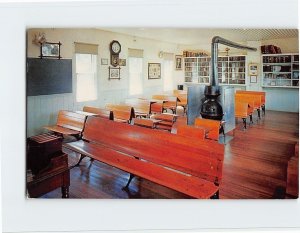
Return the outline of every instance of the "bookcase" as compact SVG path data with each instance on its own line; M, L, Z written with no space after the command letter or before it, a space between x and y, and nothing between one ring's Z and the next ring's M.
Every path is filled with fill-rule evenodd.
M245 85L246 83L245 76L246 78L246 56L219 56L218 59L218 80L220 85ZM184 57L185 67L185 82L189 82L205 84L209 84L210 78L210 69L211 57L206 56L204 57Z
M273 87L294 88L299 88L299 54L266 54L262 56L262 87Z

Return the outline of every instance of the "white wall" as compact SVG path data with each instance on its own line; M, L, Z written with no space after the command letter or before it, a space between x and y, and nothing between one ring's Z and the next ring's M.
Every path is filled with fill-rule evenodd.
M168 43L160 41L152 40L94 29L30 29L27 33L28 44L27 53L27 57L34 58L40 56L40 47L32 43L35 34L41 33L45 33L48 42L62 42L61 55L63 59L72 59L74 55L74 42L81 42L94 44L98 44L98 60L97 64L98 74L98 97L97 101L77 103L75 97L75 73L73 68L73 93L52 95L36 96L27 97L27 135L30 136L43 132L42 125L55 124L58 111L62 109L74 111L81 110L84 105L90 105L102 107L107 103L119 103L128 97L128 48L144 49L144 53L143 74L144 96L149 97L153 94L163 92L163 79L148 80L148 63L162 63L162 76L163 74L163 59L158 56L160 51L166 52L174 54L174 59L176 54L183 54L179 50L177 44ZM121 80L108 80L108 65L101 65L101 58L110 58L109 45L112 40L117 40L121 43L122 49L119 58L126 59L127 65L121 67ZM174 66L173 78L174 76L174 90L178 84L183 84L183 71L176 71Z

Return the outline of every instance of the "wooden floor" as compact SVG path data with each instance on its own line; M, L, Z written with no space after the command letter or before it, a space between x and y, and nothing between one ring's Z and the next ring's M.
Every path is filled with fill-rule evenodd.
M238 122L234 137L226 136L225 155L223 171L223 180L220 187L220 199L255 199L290 198L285 195L287 168L287 163L289 159L294 153L296 143L299 137L298 125L299 117L299 113L287 113L283 112L267 111L265 116L258 121L255 115L253 124L244 131L241 120ZM71 175L70 198L141 198L145 199L170 198L190 198L185 195L140 178L134 178L130 186L130 192L123 191L122 187L126 184L129 174L96 161L91 163L89 158L85 158L79 167L76 167L71 170ZM59 188L43 196L42 198L59 198L61 195ZM72 154L70 159L78 159L78 155Z

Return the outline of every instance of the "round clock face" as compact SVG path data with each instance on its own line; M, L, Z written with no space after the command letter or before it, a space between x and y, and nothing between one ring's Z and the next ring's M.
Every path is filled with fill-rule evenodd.
M120 53L121 49L121 47L119 43L117 42L113 42L111 46L112 51L115 53Z

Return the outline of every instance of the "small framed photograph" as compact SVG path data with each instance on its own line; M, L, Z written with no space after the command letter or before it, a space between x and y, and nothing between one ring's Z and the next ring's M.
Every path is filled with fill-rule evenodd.
M148 63L148 79L160 79L161 77L161 64L159 63Z
M250 78L250 83L257 83L257 76L255 75L251 75Z
M176 55L175 58L176 70L182 70L182 55Z
M56 43L47 42L43 43L42 43L40 47L40 58L55 58L59 59L61 58L60 53L60 48L61 44L60 42Z
M126 66L126 59L119 59L119 66Z
M109 67L109 80L114 79L119 79L120 81L120 67L117 68L113 67Z
M108 65L108 59L106 58L101 58L101 65Z
M258 64L249 64L249 74L250 76L254 75L257 76L258 74Z

